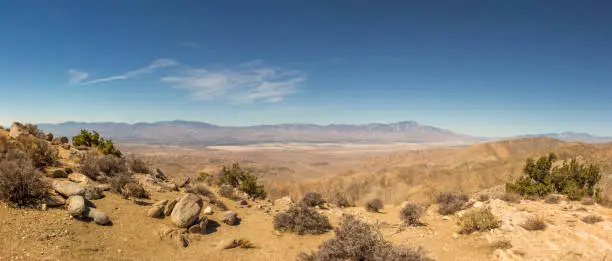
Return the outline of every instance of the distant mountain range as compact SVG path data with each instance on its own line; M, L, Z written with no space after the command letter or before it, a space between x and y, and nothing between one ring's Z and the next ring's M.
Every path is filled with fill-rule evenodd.
M539 137L545 137L552 138L565 141L574 141L592 143L597 143L612 142L612 137L604 137L591 135L587 133L565 132L561 133L552 133L540 134L524 135L518 136L522 138Z
M443 143L468 144L483 141L500 139L476 137L455 133L449 130L419 124L413 121L406 121L386 124L376 123L355 125L345 124L318 125L312 124L293 124L263 125L239 127L220 126L202 122L176 120L133 124L109 122L88 123L84 122L68 122L56 124L38 124L42 129L60 136L72 136L76 134L82 129L95 130L117 142L141 143L148 144L192 146L215 145L235 145L278 142L331 143L385 143L398 142L421 143ZM561 133L526 135L509 138L546 137L567 141L577 141L593 143L606 142L612 142L612 137L600 137L582 133L565 132Z
M256 126L238 127L220 126L202 122L184 121L177 120L148 123L138 123L132 124L108 122L91 123L77 122L68 122L56 124L38 124L42 129L60 136L72 136L78 133L81 129L96 130L104 136L119 142L129 142L151 144L178 145L220 145L280 142L340 143L338 142L367 143L401 142L422 143L444 142L451 143L471 143L482 139L452 132L447 130L419 124L413 121L408 121L386 124L375 123L359 125L337 124L327 125L297 124L261 125Z

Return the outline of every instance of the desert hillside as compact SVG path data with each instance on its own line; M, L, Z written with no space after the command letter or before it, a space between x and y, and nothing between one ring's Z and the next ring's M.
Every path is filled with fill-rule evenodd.
M397 147L390 151L375 147L362 148L352 155L345 147L322 151L318 148L233 150L207 149L205 153L199 150L168 148L116 146L109 140L84 132L71 140L45 135L31 125L17 125L10 131L0 129L0 195L2 199L0 207L0 257L8 259L41 260L331 260L335 256L356 260L352 255L363 255L368 260L603 260L612 253L612 210L599 204L589 195L578 201L565 195L552 194L542 198L526 197L506 193L503 184L521 175L526 159L556 152L560 160L572 158L601 165L602 187L609 177L610 144L568 143L548 138L532 138L477 144L469 147ZM293 169L300 162L312 162L311 167L321 173L302 177L309 169ZM276 158L266 170L260 165L263 160ZM274 176L266 172L281 169L277 164L288 164ZM18 194L5 193L7 188L20 189ZM367 248L350 248L358 245L371 246ZM199 161L211 155L213 160ZM233 178L237 180L236 186L231 186ZM176 169L162 167L176 165Z

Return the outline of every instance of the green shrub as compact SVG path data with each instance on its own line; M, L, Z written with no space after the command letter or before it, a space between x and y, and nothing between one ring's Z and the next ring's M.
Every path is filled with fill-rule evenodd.
M75 146L83 146L97 148L102 154L107 155L112 155L117 157L121 157L122 153L114 147L112 140L101 137L99 133L95 131L91 132L85 130L81 130L79 134L73 137L72 138L72 144Z
M246 193L253 198L266 199L266 193L263 185L259 185L257 182L257 177L246 170L240 167L239 163L235 163L230 167L224 166L219 176L219 184L224 185L230 186L234 188L238 188L242 191Z
M373 226L358 219L351 215L345 215L340 226L335 229L335 237L324 242L318 247L317 251L309 254L302 253L298 256L298 260L305 261L349 260L353 261L370 260L394 260L415 261L432 260L423 256L422 252L418 249L414 249L395 245L385 240L381 232Z
M365 207L368 212L378 212L384 207L383 203L380 199L376 198L372 199L371 199L366 202Z
M469 234L478 231L485 231L497 228L501 225L501 221L487 208L481 208L468 211L460 218L460 223L462 226L460 233L465 234Z
M439 206L439 213L442 215L446 215L453 214L458 211L465 209L467 207L467 203L469 199L468 195L461 193L445 192L441 192L443 193L438 194L436 198L436 202Z
M0 159L0 200L17 207L36 207L47 195L48 185L40 179L41 175L38 170L34 168L32 163L25 157L17 157L9 160L7 159Z
M535 162L532 158L527 159L523 172L525 174L513 182L506 183L506 191L511 192L518 193L523 196L530 197L543 197L551 193L558 193L567 195L569 200L578 200L585 196L591 197L595 196L596 191L596 187L602 177L601 172L598 166L592 165L581 164L575 159L563 162L561 167L551 167L557 158L553 152L547 156L541 157Z
M321 234L326 232L332 228L327 217L319 213L314 209L302 203L291 206L286 212L281 212L275 215L273 221L274 229L281 231L285 231L297 233L298 235L309 234Z

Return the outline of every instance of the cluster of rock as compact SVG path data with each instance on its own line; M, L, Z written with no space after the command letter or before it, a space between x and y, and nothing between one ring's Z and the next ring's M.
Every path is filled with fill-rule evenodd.
M173 239L182 247L188 247L188 241L187 234L206 234L209 221L208 216L214 213L209 205L202 212L203 206L203 199L194 193L188 193L178 199L164 200L160 201L152 205L147 211L147 216L154 218L159 218L170 217L170 220L176 227L164 227L160 232L160 237ZM229 225L235 225L238 220L236 213L228 211L222 216L222 222Z
M95 200L104 197L103 192L111 188L106 184L98 184L90 179L86 176L80 173L74 173L69 169L58 169L56 168L47 170L47 177L52 178L49 182L52 189L44 201L42 207L44 210L48 207L60 207L65 205L70 215L74 217L79 217L92 219L97 224L102 225L106 225L110 224L110 220L106 214L95 208L89 200Z

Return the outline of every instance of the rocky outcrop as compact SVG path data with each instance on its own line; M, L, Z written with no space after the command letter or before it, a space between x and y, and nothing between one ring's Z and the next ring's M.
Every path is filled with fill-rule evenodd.
M86 186L85 189L84 194L83 194L86 199L91 200L95 200L103 198L104 196L101 191L101 190L96 187L92 186Z
M69 198L67 202L67 209L69 214L74 217L82 215L85 210L86 206L85 202L85 198L79 195L74 195Z
M27 135L28 134L26 129L25 126L20 123L15 122L15 124L14 122L10 128L9 135L9 136L13 138L18 138L23 135Z
M62 206L66 204L66 200L65 199L58 195L47 195L44 200L44 204L45 204L49 207L57 207Z
M60 194L65 197L68 197L78 195L84 195L85 193L85 186L80 184L68 181L57 180L53 180L51 184L52 189L56 191Z
M183 228L187 228L194 224L200 214L202 207L203 203L201 198L194 194L189 193L182 197L176 204L170 216L173 223L179 227Z

